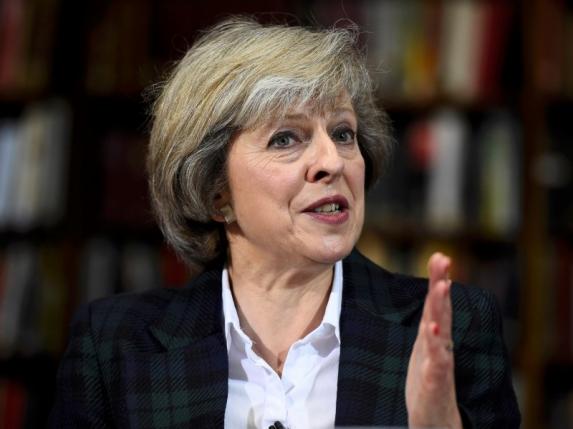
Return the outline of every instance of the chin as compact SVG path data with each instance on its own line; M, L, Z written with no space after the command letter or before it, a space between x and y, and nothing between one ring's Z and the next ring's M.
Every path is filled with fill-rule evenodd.
M315 252L322 263L327 263L331 264L336 262L342 259L351 253L355 243L354 241L346 240L341 240L338 238L331 238L327 237L322 240L321 247Z

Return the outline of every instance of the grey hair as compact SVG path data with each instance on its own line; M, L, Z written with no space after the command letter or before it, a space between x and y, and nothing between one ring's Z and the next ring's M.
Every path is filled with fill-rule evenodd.
M163 234L179 255L196 271L225 255L227 245L222 224L213 220L215 197L227 188L226 161L229 145L238 131L252 128L282 116L292 109L307 104L316 109L326 109L345 93L350 97L358 120L357 140L366 164L366 186L370 187L380 176L391 145L386 114L375 104L372 84L363 54L357 47L358 31L350 29L334 29L322 30L282 25L265 26L250 18L234 17L220 23L202 35L177 64L166 81L151 89L159 94L152 108L153 123L148 156L149 181L152 203Z

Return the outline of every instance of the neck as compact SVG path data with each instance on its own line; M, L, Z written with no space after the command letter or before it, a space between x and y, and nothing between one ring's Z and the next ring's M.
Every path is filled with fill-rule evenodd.
M312 264L295 266L285 263L280 266L272 264L251 263L252 258L233 258L231 253L229 272L234 298L242 329L256 344L255 351L264 359L280 374L290 346L316 328L322 321L330 293L333 276L333 264Z

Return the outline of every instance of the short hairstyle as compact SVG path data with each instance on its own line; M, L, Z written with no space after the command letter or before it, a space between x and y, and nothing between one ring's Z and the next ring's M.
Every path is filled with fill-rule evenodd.
M315 29L284 25L263 25L249 17L233 17L218 24L200 36L174 68L166 80L152 88L158 95L152 107L152 125L147 163L152 204L160 227L167 241L192 269L199 271L226 254L227 244L223 225L213 220L215 197L227 187L226 160L229 146L238 131L254 127L281 116L291 109L309 103L317 108L326 108L345 92L349 95L357 116L357 140L366 165L366 188L370 187L380 176L391 145L386 114L375 104L374 91L363 53L358 47L358 31L349 28Z

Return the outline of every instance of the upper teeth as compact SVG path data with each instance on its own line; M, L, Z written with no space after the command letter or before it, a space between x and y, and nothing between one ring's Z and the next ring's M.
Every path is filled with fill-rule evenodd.
M340 209L340 205L336 203L332 203L330 204L326 204L322 206L318 207L313 210L316 212L332 212L337 211Z

